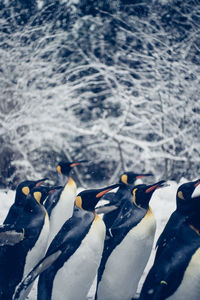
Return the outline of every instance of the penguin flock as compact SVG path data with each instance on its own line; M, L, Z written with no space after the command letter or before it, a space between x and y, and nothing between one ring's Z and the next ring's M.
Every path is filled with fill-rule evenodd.
M57 167L58 177L54 186L44 185L48 178L44 178L36 181L27 180L19 184L17 188L14 203L10 208L0 228L0 300L26 300L33 286L37 281L37 294L35 300L86 300L89 291L94 282L96 287L95 300L133 300L138 289L138 285L151 254L155 238L156 226L156 221L150 206L151 197L155 191L168 185L164 179L150 184L137 184L137 179L154 176L150 173L135 173L130 171L121 174L117 183L101 188L84 190L77 194L76 184L70 175L72 168L86 162L87 161L60 162ZM145 279L138 300L183 300L199 300L200 286L200 179L179 185L176 195L176 209L170 217L156 244L155 259ZM102 200L107 200L107 203L102 205Z

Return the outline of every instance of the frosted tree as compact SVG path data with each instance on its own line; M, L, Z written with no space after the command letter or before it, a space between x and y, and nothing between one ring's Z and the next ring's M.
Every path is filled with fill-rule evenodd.
M191 177L198 176L199 166L199 135L198 130L200 122L199 85L199 1L176 1L166 4L161 2L139 1L134 4L130 1L100 1L95 4L91 1L40 1L40 7L33 0L28 7L25 2L19 0L13 5L6 3L2 6L0 19L1 25L0 57L2 62L0 75L1 93L0 109L1 127L1 151L7 159L10 172L5 173L6 164L1 163L2 171L8 179L2 181L16 182L25 177L38 176L50 174L53 180L55 166L58 160L65 156L70 159L87 159L92 162L81 169L81 181L89 185L92 180L102 184L108 180L112 182L118 180L119 173L126 169L138 171L153 171L157 177L178 179L182 176Z

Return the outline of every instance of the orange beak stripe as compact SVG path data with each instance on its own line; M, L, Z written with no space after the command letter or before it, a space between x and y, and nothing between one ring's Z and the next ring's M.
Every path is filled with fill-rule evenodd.
M44 184L44 181L39 181L36 185L36 187L40 186L43 182Z
M70 167L73 167L81 164L77 162L78 163L74 163L70 164Z
M98 198L102 196L111 190L113 189L111 188L108 189L100 192L96 195L96 198Z
M155 185L151 187L146 190L146 193L148 193L154 190L159 187L158 183L157 185Z
M193 186L197 187L200 183L200 180L199 182L198 182Z

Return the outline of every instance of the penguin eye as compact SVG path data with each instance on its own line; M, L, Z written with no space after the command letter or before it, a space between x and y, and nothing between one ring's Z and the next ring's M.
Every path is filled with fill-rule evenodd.
M124 173L121 177L121 181L126 184L128 184L127 180L128 182L128 176L125 174Z
M30 190L28 186L26 186L22 188L22 192L27 196L29 194Z
M40 203L41 197L42 196L41 192L37 191L39 192L34 192L33 195L35 199L38 203Z
M182 191L179 191L178 193L178 197L183 200L184 200L184 197Z

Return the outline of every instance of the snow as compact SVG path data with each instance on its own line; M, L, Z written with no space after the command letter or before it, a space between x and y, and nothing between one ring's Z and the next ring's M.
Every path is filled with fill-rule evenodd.
M171 214L174 210L176 205L176 192L179 185L187 181L187 180L183 178L178 185L175 181L170 181L166 182L169 184L167 187L161 188L155 191L153 195L151 200L150 205L155 216L157 223L157 227L154 245L155 246L156 241ZM0 219L1 225L8 211L14 200L15 195L15 191L5 191L1 190L0 193L1 202L0 203ZM152 253L143 275L141 279L138 288L138 292L141 287L147 273L153 262L155 251L155 247L153 247ZM93 300L95 292L95 280L88 294L88 300ZM28 297L29 300L36 300L36 283Z

